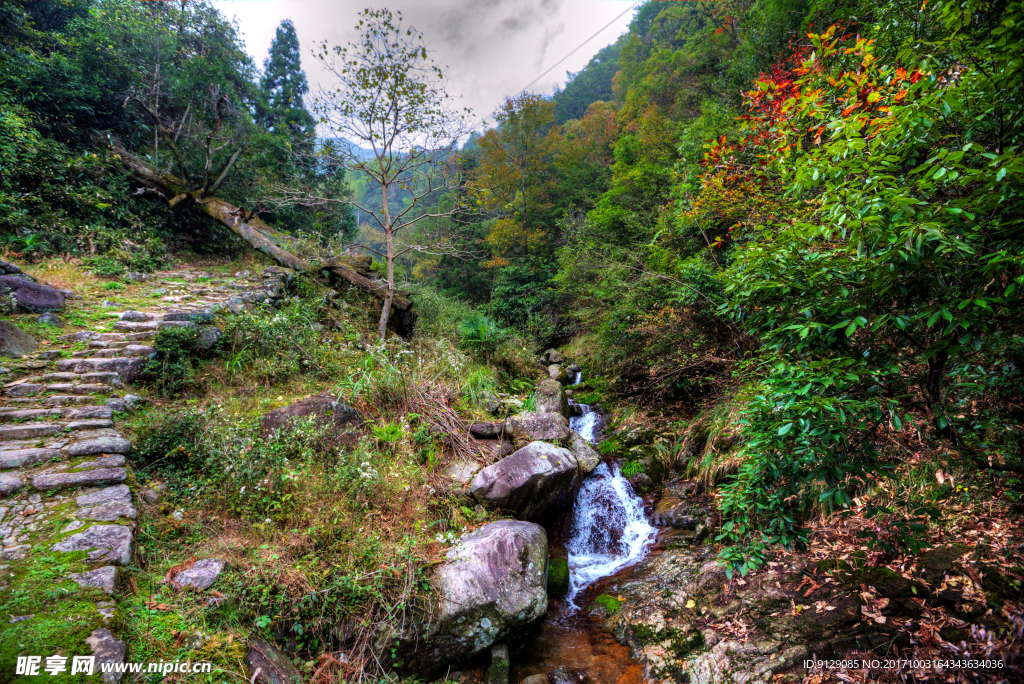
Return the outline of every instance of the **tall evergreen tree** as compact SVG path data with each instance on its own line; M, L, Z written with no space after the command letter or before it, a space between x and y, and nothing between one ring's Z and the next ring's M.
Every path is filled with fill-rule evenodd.
M264 117L264 124L277 130L284 125L294 140L307 140L313 137L315 129L314 119L304 107L303 96L309 92L308 83L301 65L299 41L292 21L285 18L278 27L267 58L264 62L264 73L261 84L266 94L269 110Z

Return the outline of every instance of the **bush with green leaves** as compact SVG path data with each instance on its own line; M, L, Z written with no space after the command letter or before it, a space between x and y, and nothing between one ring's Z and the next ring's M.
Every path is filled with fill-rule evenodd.
M318 319L321 315L322 302L306 299L294 298L279 309L263 306L226 316L220 324L223 336L220 346L226 359L227 372L232 376L243 373L268 383L281 381L296 375L325 378L341 374L347 354L345 344L336 344L330 336L323 334Z
M459 323L459 329L461 336L460 346L464 349L472 351L487 359L492 355L507 334L495 321L484 315L476 314Z
M153 387L161 396L172 398L197 388L200 384L197 375L201 362L211 353L201 345L201 333L197 328L182 325L165 328L158 332L154 344L156 350L155 357L149 361L144 371L144 380Z

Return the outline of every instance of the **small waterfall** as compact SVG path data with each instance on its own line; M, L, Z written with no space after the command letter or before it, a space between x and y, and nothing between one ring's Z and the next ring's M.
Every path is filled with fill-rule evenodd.
M573 508L571 531L566 545L570 572L570 588L566 600L572 609L578 608L574 602L576 596L596 580L609 575L642 559L655 539L656 531L646 520L643 503L615 464L601 463L583 482ZM587 440L593 442L600 415L586 405L580 405L584 414L570 421L571 427Z

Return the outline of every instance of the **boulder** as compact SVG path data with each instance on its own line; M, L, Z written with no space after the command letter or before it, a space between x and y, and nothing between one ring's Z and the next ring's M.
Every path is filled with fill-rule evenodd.
M215 346L222 336L222 331L218 328L211 326L202 327L197 343L199 348L203 351L208 351Z
M43 313L63 310L65 306L65 296L57 289L38 283L33 282L15 275L2 275L0 279L0 288L7 288L13 296L20 310L31 313Z
M562 385L557 380L549 378L543 378L537 383L535 392L536 402L535 413L558 413L566 417L569 417L569 403Z
M505 422L497 421L499 422L479 422L470 424L469 431L472 436L487 439L492 439L501 437L505 431Z
M486 675L486 684L509 684L509 678L510 664L507 644L502 643L492 646L491 651L491 660Z
M0 261L0 273L14 275L23 273L21 268L10 262ZM23 275L27 279L34 280L31 276Z
M570 506L580 486L581 477L578 472L576 460L570 451L542 441L534 441L507 457L477 473L470 485L470 494L486 508L498 509L515 515L520 520L540 521Z
M548 364L560 364L565 359L561 352L553 348L550 348L544 352L541 358Z
M200 590L208 589L215 582L225 565L224 560L209 558L197 561L190 566L172 575L170 579L171 583L180 587L190 587Z
M90 648L95 659L94 672L103 673L100 680L105 684L120 684L124 673L115 667L109 666L124 664L127 657L128 648L126 643L115 638L110 629L102 628L93 631L85 641Z
M37 350L39 345L33 337L11 322L0 320L0 356L16 358L32 353Z
M569 450L573 453L582 476L591 473L598 466L601 461L600 454L592 447L588 441L581 436L575 431L570 431L569 442Z
M116 593L119 583L119 578L117 566L104 566L88 572L78 573L72 573L67 576L74 581L81 587L96 588L110 595Z
M547 371L548 375L551 379L555 380L564 385L569 384L570 379L566 370L561 365L553 364L547 367Z
M570 434L568 420L562 415L558 413L523 413L510 417L504 424L506 432L510 433L518 439L524 439L529 441L542 440L558 440L567 439Z
M531 624L546 613L548 603L545 586L547 570L547 535L541 526L528 522L501 520L484 526L467 534L447 553L445 562L437 569L431 581L437 599L435 612L428 619L400 636L398 654L404 667L417 672L436 672L447 664L464 660L502 641L509 635Z
M246 659L250 674L249 681L253 683L268 684L294 684L303 682L304 678L281 650L265 641L258 639L250 639Z
M58 328L63 328L65 324L63 320L60 317L53 313L47 313L39 315L35 320L37 324L47 325Z
M53 550L68 553L79 551L87 551L89 560L95 562L106 562L116 565L127 565L131 557L132 532L128 527L120 525L95 525L75 534L52 546Z
M318 425L333 425L336 429L357 428L364 422L362 415L355 409L337 401L334 396L325 393L311 396L288 406L267 413L263 418L261 426L263 436L267 437L275 431L284 427L294 419L315 416L315 420Z

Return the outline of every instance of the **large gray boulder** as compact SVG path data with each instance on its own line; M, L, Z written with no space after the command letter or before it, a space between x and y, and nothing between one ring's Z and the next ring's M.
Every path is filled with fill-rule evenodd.
M254 684L297 684L303 682L304 678L291 662L285 653L273 645L265 641L253 638L249 642L246 658L246 663L250 673L250 681Z
M601 462L600 454L592 447L588 441L581 436L575 431L571 431L569 439L569 448L576 460L581 475L586 475L593 471Z
M553 364L547 367L547 371L548 375L551 379L555 380L564 385L570 383L570 379L565 368L558 364Z
M16 325L8 321L0 320L0 356L16 358L32 353L37 350L39 345L33 337Z
M561 383L554 379L548 378L542 378L537 384L535 389L536 407L535 412L540 413L558 413L566 417L569 417L569 405L567 397Z
M502 520L484 526L465 535L446 555L446 560L437 570L431 582L436 595L436 610L429 619L400 637L399 654L404 670L436 672L447 664L464 660L504 640L508 635L529 625L545 614L547 607L546 579L548 554L546 533L541 526L528 522Z
M570 434L568 419L559 413L523 413L508 418L505 423L505 432L512 434L515 438L529 441L542 440L563 440L568 438Z
M16 275L2 275L0 279L0 289L6 288L13 296L20 310L32 313L43 313L63 310L65 306L65 297L60 291L54 288L22 278Z
M261 426L263 436L269 436L274 432L285 427L294 420L314 416L314 420L318 425L325 426L330 425L339 430L347 428L358 428L364 421L363 417L357 410L337 401L335 397L329 394L320 394L311 396L293 404L267 413L263 418Z
M470 494L480 503L488 508L501 510L522 520L542 521L554 514L568 508L579 489L581 481L576 460L570 451L542 441L535 441L476 474L470 485Z

